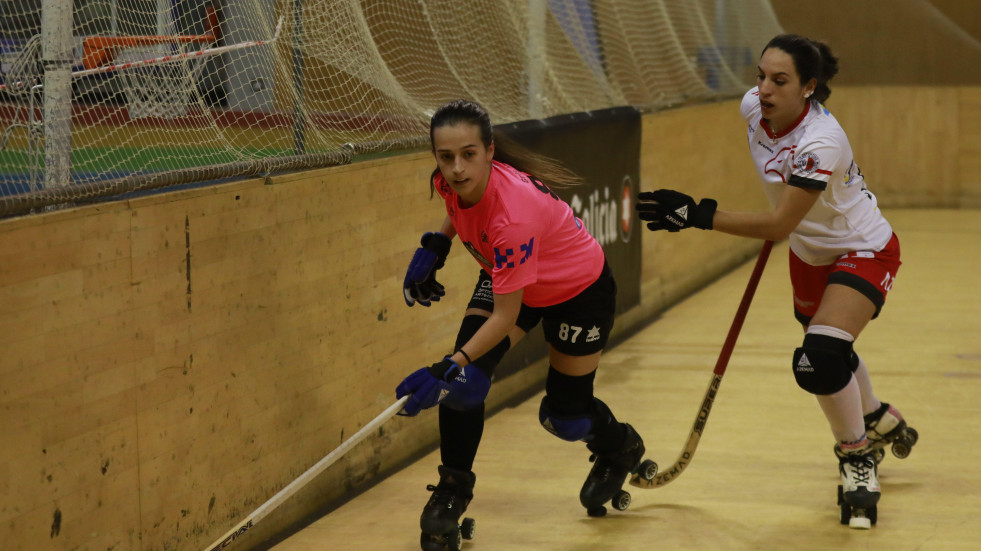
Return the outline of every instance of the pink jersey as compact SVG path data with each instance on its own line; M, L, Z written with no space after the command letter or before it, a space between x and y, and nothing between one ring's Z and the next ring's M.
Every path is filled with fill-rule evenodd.
M542 183L508 165L494 161L486 190L476 205L463 209L457 196L438 171L434 181L436 191L444 199L447 212L462 243L492 278L494 293L505 294L524 289L523 303L533 307L551 306L573 298L598 279L605 260L603 250L576 216L570 206L555 195Z

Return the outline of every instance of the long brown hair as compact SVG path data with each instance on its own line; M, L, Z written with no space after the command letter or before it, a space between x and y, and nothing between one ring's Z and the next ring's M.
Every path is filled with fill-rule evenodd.
M554 159L534 152L519 144L501 132L492 127L488 113L482 106L475 102L461 99L447 103L438 108L431 118L430 131L431 148L435 153L434 130L439 127L452 126L462 123L470 124L478 128L480 140L486 149L493 143L495 147L495 160L510 165L518 170L529 174L550 186L560 188L581 184L583 179ZM438 167L433 173L431 180L431 195L434 189L434 179L438 171Z

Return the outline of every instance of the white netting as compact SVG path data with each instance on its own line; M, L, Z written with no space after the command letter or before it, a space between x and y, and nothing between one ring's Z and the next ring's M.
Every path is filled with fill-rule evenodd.
M188 115L191 104L197 105L199 98L197 90L197 77L200 73L201 63L192 64L186 57L175 61L141 64L118 70L119 74L126 80L123 89L126 99L127 111L130 119L155 118L174 119ZM152 60L161 57L162 53L160 47L137 47L123 50L116 59L123 64Z
M425 143L429 115L441 103L464 96L483 103L497 124L628 104L650 109L741 94L752 83L757 51L779 28L767 0L510 0L467 2L440 0L75 0L73 34L77 45L92 37L185 37L149 45L147 50L77 47L73 82L72 185L62 191L69 199L90 194L93 185L151 171L170 175L196 167L239 165L269 159L301 160L342 151L381 151ZM39 0L4 0L0 13L5 59L23 50L31 38L40 35ZM26 136L15 132L0 155L0 196L16 192L32 172ZM0 91L0 125L27 120L27 96ZM149 59L184 48L208 52L193 59L113 69L135 59ZM213 36L209 45L185 40L194 36Z

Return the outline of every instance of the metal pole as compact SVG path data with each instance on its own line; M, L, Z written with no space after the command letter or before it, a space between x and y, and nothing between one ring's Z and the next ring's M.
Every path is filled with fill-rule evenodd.
M294 0L293 11L294 18L292 46L293 78L293 88L294 92L293 101L294 118L293 127L294 151L296 155L305 155L305 131L306 121L303 109L304 101L304 85L303 40L303 24L302 17L303 13L302 0Z
M544 75L546 44L545 39L545 24L548 7L545 0L528 0L527 38L526 49L527 99L530 118L537 119L544 117L544 110L542 102L544 86Z
M63 187L69 185L71 172L71 138L72 116L71 77L72 51L72 26L73 0L42 0L42 62L44 69L43 104L44 138L45 159L44 164L44 183L46 188Z

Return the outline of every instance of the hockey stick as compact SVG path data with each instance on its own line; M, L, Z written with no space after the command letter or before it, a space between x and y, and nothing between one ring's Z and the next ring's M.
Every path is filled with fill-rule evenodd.
M240 536L252 527L299 490L372 432L402 409L409 397L408 395L401 398L330 453L315 464L254 511L244 520L227 532L220 538L207 547L204 551L215 551L223 549L230 545Z
M665 471L657 473L652 480L646 480L638 474L633 475L630 481L631 486L648 489L663 486L678 478L691 462L703 431L734 347L773 245L773 241L765 241L757 259L756 263L714 369L711 380L687 441L684 448L673 465Z

